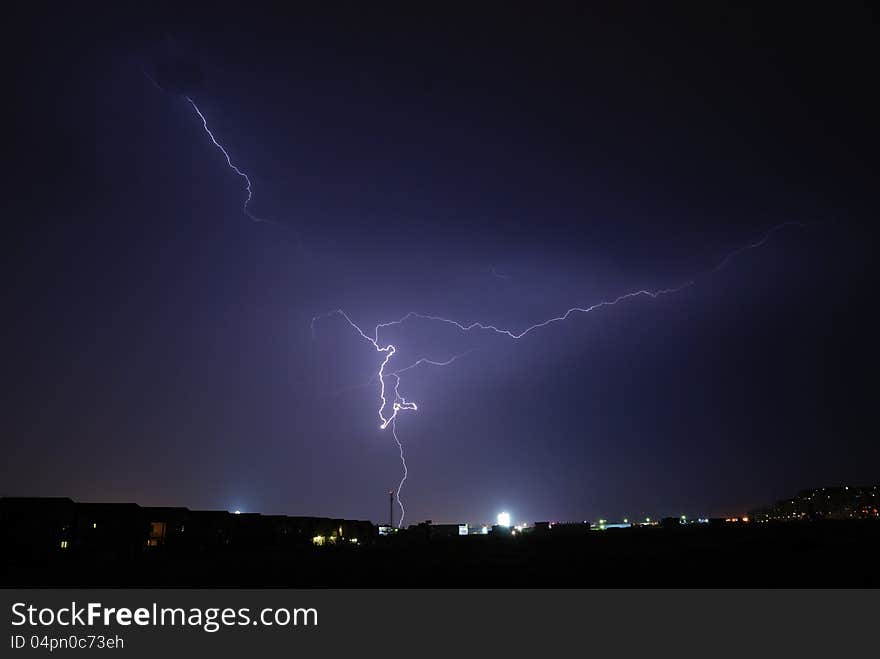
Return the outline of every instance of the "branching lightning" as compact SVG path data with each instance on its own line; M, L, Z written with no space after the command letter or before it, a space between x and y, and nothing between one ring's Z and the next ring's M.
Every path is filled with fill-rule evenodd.
M379 325L376 328L373 337L368 336L341 308L333 312L312 319L312 325L314 331L314 323L322 317L335 314L340 314L359 335L372 344L376 351L385 355L375 377L379 381L381 403L378 410L379 428L384 430L394 421L401 410L418 410L417 405L406 400L399 392L400 377L399 373L414 367L420 363L431 363L437 365L445 365L455 360L456 356L446 362L437 362L424 358L400 371L386 374L385 368L396 351L396 347L392 344L381 346L378 340ZM386 417L386 411L389 405L386 391L387 387L385 377L394 378L393 392L394 398L391 403L391 414Z
M374 328L371 336L366 333L341 309L313 317L311 323L313 339L317 321L333 315L341 315L358 334L372 345L375 351L383 355L377 371L367 383L350 388L364 387L379 383L379 406L377 412L380 430L386 430L390 424L393 437L398 446L404 474L397 488L397 499L401 512L398 526L402 525L405 509L400 494L408 474L403 448L396 431L396 422L400 412L418 410L417 404L406 399L400 392L401 374L422 365L445 367L473 351L457 354L446 360L439 360L423 357L408 365L395 370L388 370L388 366L397 351L395 344L382 345L379 340L379 331L415 319L448 324L463 332L479 330L502 335L514 340L522 339L532 332L566 320L576 314L585 314L638 298L655 299L680 292L696 283L693 279L674 287L653 290L642 289L629 292L612 299L601 301L585 307L571 307L562 313L519 330L513 330L479 322L464 323L445 317L412 311L398 319L379 323ZM190 96L184 96L200 119L204 130L213 144L223 155L229 168L245 182L246 196L242 208L242 213L254 222L278 224L270 220L253 215L249 207L253 197L253 184L248 174L234 163L225 147L218 141L210 128L206 117ZM788 221L772 227L757 241L730 252L709 272L714 274L726 267L730 261L746 251L763 246L777 231L790 226L805 227L802 222ZM501 273L493 266L488 270L493 277L506 280L513 279L510 275ZM161 86L144 70L144 75L161 91Z
M379 324L376 328L385 328L400 324L414 318L444 323L452 325L463 331L468 332L476 329L489 331L507 336L512 339L518 340L535 330L542 328L554 323L566 320L572 315L578 313L589 313L603 307L616 305L628 299L644 296L655 299L661 296L676 293L694 284L694 281L688 281L674 288L661 289L653 291L643 289L624 294L611 300L599 302L587 307L574 307L570 308L560 315L545 320L530 326L518 332L478 322L466 324L440 316L423 314L418 312L409 312L400 319Z
M447 366L470 352L463 353L446 360L435 360L424 357L400 369L388 370L389 363L398 350L393 344L382 345L379 339L380 331L416 319L447 324L463 332L479 330L502 335L514 340L522 339L532 332L566 320L576 314L585 314L638 298L658 299L663 296L678 293L695 284L695 280L690 280L674 287L651 290L642 289L629 292L612 299L601 301L588 306L570 308L562 313L519 330L513 330L479 322L464 323L449 318L412 311L397 319L378 323L370 335L354 322L344 310L338 309L312 318L311 324L313 339L316 324L319 320L336 315L342 316L358 334L372 345L377 352L384 355L377 372L364 386L379 382L379 406L377 411L380 429L385 430L390 424L393 438L398 446L403 470L403 476L397 488L397 500L401 510L398 526L402 526L405 511L400 493L408 474L403 448L396 431L396 422L400 411L418 411L417 403L408 401L400 392L401 374L420 365ZM715 273L727 266L730 261L746 251L763 246L777 231L789 226L805 227L803 223L791 221L779 224L771 228L757 241L739 248L727 254L709 273ZM390 383L386 383L387 378L393 379Z
M452 363L458 359L465 356L473 351L473 349L452 356L452 357L444 361L438 361L425 358L421 358L409 365L393 372L392 375L398 376L400 374L424 364L436 366L446 366Z

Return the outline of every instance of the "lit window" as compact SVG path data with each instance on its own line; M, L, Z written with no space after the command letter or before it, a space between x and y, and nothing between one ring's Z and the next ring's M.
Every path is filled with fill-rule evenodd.
M68 542L67 540L63 540L60 542L60 546L63 550L64 549L68 548Z
M164 541L166 536L167 526L167 522L150 522L150 538L159 541Z

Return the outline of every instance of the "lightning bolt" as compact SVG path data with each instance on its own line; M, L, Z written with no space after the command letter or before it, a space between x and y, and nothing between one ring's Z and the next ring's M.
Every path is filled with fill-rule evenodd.
M258 222L275 224L273 221L258 217L249 211L249 205L253 197L253 191L252 182L248 174L233 163L229 154L222 144L217 140L214 134L209 127L205 116L191 97L185 96L186 99L195 111L202 123L204 130L209 137L211 141L224 156L228 166L232 170L240 177L244 180L247 195L242 208L243 213L254 222Z
M420 358L415 362L407 366L397 370L392 373L395 376L424 364L436 366L445 366L449 365L458 359L467 355L474 351L473 349L457 354L444 361L438 361L425 358Z
M549 325L566 320L575 313L589 313L601 308L616 305L631 298L644 297L655 299L662 296L678 292L694 284L694 281L688 281L674 288L661 289L652 291L643 289L621 295L611 300L599 302L587 307L574 307L570 308L560 315L545 320L530 326L518 332L478 322L466 324L444 317L413 312L408 313L400 319L379 324L376 328L383 328L395 326L414 318L450 324L465 332L469 332L476 329L489 331L507 336L512 339L519 340L531 332Z
M322 317L337 314L343 317L358 334L372 345L376 351L385 355L379 367L376 377L380 385L380 391L379 395L381 402L378 410L379 428L383 430L396 419L399 412L403 410L410 410L414 411L418 409L416 403L408 402L399 392L400 377L398 373L385 373L385 368L396 351L396 347L390 343L384 346L380 345L378 338L379 325L375 329L373 338L368 335L340 308L334 311L312 319L312 326L314 332L314 323ZM393 387L394 397L390 404L391 408L391 414L386 416L386 411L389 405L385 377L395 378ZM412 368L421 363L433 363L437 365L445 365L444 363L431 361L424 358L404 369ZM454 359L445 363L451 363Z
M746 251L761 247L778 231L789 226L795 226L802 228L808 226L804 223L796 221L789 221L771 227L758 241L741 247L726 255L712 270L712 272L717 272L726 267L730 260L735 258Z
M519 330L513 330L479 322L464 323L449 318L412 311L397 319L378 323L370 335L353 321L344 310L338 309L313 317L311 321L312 335L314 339L317 321L339 314L351 327L379 353L384 355L377 372L363 387L378 381L380 402L378 410L379 428L384 431L390 424L393 438L398 446L403 470L403 476L397 488L397 499L402 512L397 526L402 527L405 512L400 493L408 474L403 448L396 431L396 422L400 411L418 411L416 403L408 401L399 391L401 374L420 365L447 366L468 353L462 353L444 361L423 357L409 365L393 371L386 370L397 349L394 344L382 345L379 340L379 331L416 319L447 324L463 332L478 330L505 336L513 340L520 340L535 331L566 320L576 314L586 314L639 298L657 299L664 296L678 293L695 284L696 280L688 280L678 286L653 290L641 289L633 291L583 307L571 307L562 313ZM748 244L729 253L709 272L714 273L726 267L731 260L746 251L763 246L777 231L790 226L805 227L804 223L791 221L779 224L768 230L758 241ZM386 384L386 378L393 378L393 385Z
M400 494L408 475L408 471L403 449L403 447L396 433L396 421L392 419L391 423L392 435L398 446L400 458L403 468L403 474L396 491L396 499L401 510L401 514L398 523L398 528L402 527L403 522L405 515L405 508Z
M380 403L377 412L380 430L384 430L391 426L392 435L398 446L403 470L403 476L397 488L397 500L401 510L398 528L402 525L405 513L400 493L408 474L403 448L396 431L396 421L400 412L418 410L417 404L409 401L400 393L401 374L424 364L441 367L449 365L472 351L455 355L444 361L423 357L409 365L387 373L386 368L398 350L393 344L381 345L379 341L379 331L415 319L449 324L464 332L476 330L492 332L516 340L522 339L532 332L566 320L576 314L585 314L641 297L653 299L679 292L695 284L693 279L675 287L652 290L644 289L629 292L612 299L601 301L586 307L571 307L561 314L547 319L517 331L479 322L464 323L445 317L415 312L409 312L399 319L377 324L371 336L367 334L341 309L313 317L311 321L312 338L315 338L316 323L321 319L334 315L341 315L361 337L370 343L377 352L384 355L377 372L363 387L378 382ZM234 163L225 147L218 141L210 128L206 117L191 97L184 96L202 122L203 129L213 144L223 155L229 168L244 181L246 193L242 208L242 213L254 222L275 224L279 223L255 215L248 209L253 197L253 184L248 174ZM715 273L726 267L730 261L746 251L763 246L777 231L790 226L805 227L805 223L790 221L771 227L758 241L741 247L727 254L710 272ZM489 270L492 276L501 279L512 279L510 275L500 273L493 265ZM144 75L159 89L163 89L145 70ZM393 378L392 398L385 378Z

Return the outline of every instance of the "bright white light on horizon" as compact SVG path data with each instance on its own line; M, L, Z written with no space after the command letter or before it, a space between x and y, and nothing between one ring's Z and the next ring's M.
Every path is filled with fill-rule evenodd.
M508 528L510 527L511 517L509 513L505 512L502 512L497 515L497 524L502 527Z
M242 513L241 512L240 510L236 510L235 509L234 514L238 515Z

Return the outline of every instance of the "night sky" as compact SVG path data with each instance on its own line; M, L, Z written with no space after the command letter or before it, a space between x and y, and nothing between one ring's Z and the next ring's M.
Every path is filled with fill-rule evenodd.
M188 9L183 4L22 5L7 14L4 221L3 408L0 495L69 496L75 499L385 520L402 470L392 435L378 429L376 387L363 387L383 358L337 315L310 326L311 317L340 307L365 328L415 311L520 330L574 306L590 305L636 289L696 284L672 296L635 299L538 330L519 341L427 322L406 323L379 336L399 347L398 365L473 350L447 368L416 368L402 376L401 392L420 406L396 422L409 467L406 521L489 521L504 508L518 521L731 514L816 486L879 481L880 459L867 366L876 360L874 243L865 228L877 218L875 70L876 17L869 8L733 9L720 4L592 3L545 8L537 3L400 5L324 3L266 8L236 1ZM245 187L209 140L185 95L193 97L233 159L253 180L252 212L271 223L255 223L241 213ZM787 221L762 247L743 252L715 273L721 258Z

